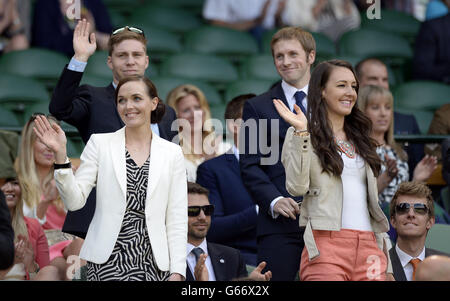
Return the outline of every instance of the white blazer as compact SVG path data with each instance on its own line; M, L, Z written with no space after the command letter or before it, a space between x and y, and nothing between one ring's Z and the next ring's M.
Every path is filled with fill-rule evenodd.
M74 176L72 169L58 169L53 173L59 193L67 209L73 211L81 209L85 204L90 191L96 185L96 209L80 253L81 258L94 263L101 264L106 262L111 255L120 231L126 208L126 190L125 127L113 133L99 134L92 134L80 158L82 163ZM186 270L187 218L187 184L184 157L180 147L153 134L151 146L149 173L145 211L147 229L152 249L158 268L163 271L168 271L185 276Z

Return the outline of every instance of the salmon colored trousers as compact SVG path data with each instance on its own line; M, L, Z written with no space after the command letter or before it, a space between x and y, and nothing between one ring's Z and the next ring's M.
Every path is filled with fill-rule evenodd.
M370 231L362 231L346 229L342 229L338 231L313 230L313 235L320 255L310 261L308 257L308 253L306 248L304 248L301 256L301 261L299 275L301 281L367 281L374 280L382 281L386 280L387 259L384 253L378 248L374 233Z

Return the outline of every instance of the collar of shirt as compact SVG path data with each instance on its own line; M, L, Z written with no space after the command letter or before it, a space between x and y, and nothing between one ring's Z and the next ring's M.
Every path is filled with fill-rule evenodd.
M303 106L307 109L307 96L309 84L308 84L304 87L302 89L298 89L295 87L290 85L283 80L282 81L281 85L290 109L292 111L294 107L295 102L296 103L294 95L297 91L303 91L306 95L302 102Z
M417 257L413 257L408 254L402 250L398 247L398 244L396 244L396 251L403 267L405 268L406 265L408 265L411 259L416 258L420 259L422 262L425 258L425 246L424 246L422 251L421 252Z
M189 243L187 243L187 264L193 276L196 262L195 259L195 255L191 252L193 248L200 247L204 252L204 253L208 254L207 242L205 238L202 243L198 246L195 246ZM208 270L209 277L209 281L214 281L216 280L210 256L208 256L205 263Z

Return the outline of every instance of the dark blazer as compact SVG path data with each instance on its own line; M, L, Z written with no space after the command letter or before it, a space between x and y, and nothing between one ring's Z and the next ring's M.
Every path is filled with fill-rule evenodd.
M442 175L444 179L449 187L450 189L450 138L449 138L442 140L442 150L441 148L442 154L443 167L442 170Z
M50 113L58 119L66 122L76 127L78 130L84 143L87 143L91 135L95 133L105 133L114 132L125 126L117 111L115 101L115 90L113 85L111 84L106 87L95 87L88 85L79 86L84 73L69 70L66 65L64 69L51 98L49 109ZM64 226L62 231L84 238L95 210L95 189L93 189L89 197L85 207L77 211L68 211ZM161 137L167 140L171 141L178 132L173 132L170 127L172 123L176 118L176 114L172 108L166 105L166 111L161 122L158 125Z
M273 104L273 98L280 99L288 106L280 81L270 90L245 102L243 110L243 120L246 121L250 119L256 120L257 131L250 133L248 127L242 128L240 138L240 168L243 181L253 200L258 204L259 208L257 231L258 236L270 234L293 233L298 233L299 229L298 220L290 219L280 215L277 219L273 219L269 212L270 208L270 203L278 196L288 197L291 195L286 191L285 184L286 177L284 168L281 162L281 152L287 130L290 126L280 117ZM264 165L260 164L262 159L268 160L275 164ZM267 150L260 148L260 144L268 147L272 147L271 152L267 154ZM264 119L268 120L266 128L264 125L260 131L259 126ZM279 126L272 128L271 120L278 122ZM260 137L272 137L266 141L260 141ZM256 155L253 149L257 146L257 150ZM300 200L300 197L295 198L291 196L294 200ZM271 154L275 158L270 158Z
M212 265L215 273L216 281L230 281L236 278L247 277L248 275L244 261L240 253L237 249L222 245L208 242L208 255L211 259ZM186 281L195 281L193 276L188 265L186 271Z
M398 112L394 112L394 133L404 135L421 134L417 121L414 115L400 113ZM410 177L412 180L413 172L415 167L425 155L424 150L424 144L419 144L410 143L404 148L408 155L408 162Z
M250 253L254 255L253 261L246 263L256 265L256 226L257 216L255 205L245 187L241 178L238 160L233 153L227 153L206 161L199 165L197 172L197 183L208 189L210 193L209 200L215 207L214 213L212 217L211 226L207 236L208 242L220 243L238 249L244 253Z
M389 253L393 269L395 281L407 281L406 276L404 272L404 270L397 253L395 249L395 244L389 251ZM426 248L425 251L425 257L428 257L434 255L443 255L448 256L450 255L433 249Z
M414 79L429 80L434 80L446 83L450 83L450 12L447 15L434 19L426 21L422 23L418 34L415 41L415 47L413 63L413 75Z
M11 225L11 219L9 210L6 204L4 192L0 191L0 270L6 269L10 267L13 263L14 259L14 233L13 229Z

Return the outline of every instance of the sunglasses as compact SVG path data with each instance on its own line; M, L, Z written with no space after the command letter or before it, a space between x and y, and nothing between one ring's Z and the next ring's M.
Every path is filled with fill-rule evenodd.
M422 203L417 203L413 204L407 203L401 203L397 205L396 204L395 211L400 215L402 215L408 213L411 207L413 207L416 214L423 215L427 214L429 210L427 206L428 205L426 205Z
M144 31L136 27L125 26L117 29L112 32L111 36L113 36L126 30L139 34L143 35L145 37Z
M211 205L199 206L188 206L188 216L191 217L195 217L199 215L201 210L203 210L203 211L206 216L210 216L213 214L214 210L214 205L210 204Z

